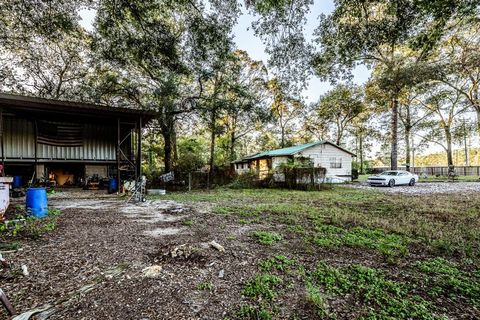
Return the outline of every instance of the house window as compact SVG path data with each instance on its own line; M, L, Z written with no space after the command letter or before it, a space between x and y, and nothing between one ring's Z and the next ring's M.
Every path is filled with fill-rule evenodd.
M330 168L342 168L342 158L340 157L331 157L330 160Z

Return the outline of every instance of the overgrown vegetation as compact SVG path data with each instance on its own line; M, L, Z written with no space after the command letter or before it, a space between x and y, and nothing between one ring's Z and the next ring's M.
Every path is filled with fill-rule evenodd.
M301 235L305 242L322 247L332 247L347 246L365 248L379 252L387 261L396 262L408 255L412 245L416 247L420 245L423 249L433 253L452 255L478 260L480 244L480 199L457 194L453 195L440 194L435 196L409 197L407 202L401 195L389 195L371 191L340 187L319 192L307 192L287 190L257 189L232 190L222 189L206 192L200 192L169 194L166 198L187 202L206 202L214 204L213 213L231 215L244 223L257 224L268 221L274 221L277 228L276 233L284 239L290 234Z
M339 187L319 192L306 192L270 189L242 190L220 189L208 192L195 192L187 194L169 194L168 198L185 202L208 202L217 217L238 225L248 224L249 232L235 237L235 241L248 241L252 238L264 246L262 250L270 254L257 260L257 270L243 284L241 293L244 297L228 316L234 319L274 319L283 317L285 310L281 308L294 297L302 306L302 310L289 310L289 317L330 319L344 318L346 313L357 319L446 319L458 314L459 310L468 310L470 315L478 314L480 291L479 247L480 241L480 198L463 194L410 197Z
M50 209L47 215L43 218L39 219L25 214L18 214L15 219L2 224L0 224L0 238L4 239L4 241L10 241L15 239L26 238L36 240L42 237L46 233L50 232L56 228L56 221L58 216L61 212L57 209ZM15 208L19 211L24 208Z

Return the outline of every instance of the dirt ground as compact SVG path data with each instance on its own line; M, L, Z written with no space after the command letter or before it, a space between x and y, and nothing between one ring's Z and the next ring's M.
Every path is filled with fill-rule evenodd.
M349 187L362 189L366 189L375 190L381 192L390 193L407 194L411 195L422 194L431 194L454 193L465 193L480 192L480 182L439 182L417 183L414 187L406 186L396 186L392 188L386 187L373 187L369 186L366 182L362 183L358 183L347 185Z
M26 241L21 244L21 251L3 254L13 266L12 270L0 273L1 287L9 297L19 313L37 308L52 307L47 312L56 311L49 319L222 319L241 298L240 286L252 271L259 256L263 256L265 248L253 243L253 248L245 248L246 242L224 243L226 233L240 236L247 231L248 227L233 230L225 221L215 221L223 217L206 216L202 208L192 208L170 201L149 201L136 205L112 197L92 198L92 194L79 192L58 194L50 200L50 205L62 210L56 230L37 241ZM226 247L226 252L220 252L209 244L213 239ZM198 290L198 285L205 282L212 283L214 290ZM161 266L161 272L147 275L148 268L157 265ZM29 276L21 275L21 265L27 265ZM6 315L1 309L0 318L5 319Z
M236 210L237 207L213 206L214 201L182 202L183 193L171 197L183 203L170 200L152 200L139 204L127 204L125 199L100 193L78 191L59 192L48 199L50 205L61 210L55 229L38 240L20 240L20 250L4 253L4 258L13 265L11 269L0 269L0 286L8 296L19 313L38 310L37 319L184 319L218 319L233 318L239 307L253 301L244 295L245 284L257 274L259 260L285 253L295 258L299 265L310 267L322 261L334 268L356 264L387 271L394 279L401 281L409 275L403 272L410 261L430 258L422 246L413 245L406 261L391 265L377 252L352 246L325 247L306 245L305 238L291 228L294 223L279 213L284 211L292 214L290 218L306 219L304 225L311 224L315 216L300 205L324 208L329 206L338 207L337 200L349 206L366 197L377 197L369 193L365 195L341 188L337 191L321 193L294 192L288 206L274 203L292 194L286 191L255 190L251 191L222 191L187 195L190 199L205 200L223 197L224 204L238 203L238 213L225 213L221 210ZM322 319L306 301L305 279L293 273L284 275L284 284L275 300L274 319ZM354 296L348 294L338 298L328 298L329 307L335 311L335 319L354 319L365 315ZM438 300L451 319L476 319L480 313L477 308L462 300ZM269 245L261 245L252 235L255 230L274 231L283 235L283 241ZM247 204L267 210L268 214L252 215ZM212 240L224 247L224 252L212 246ZM8 318L4 310L0 309L0 319ZM242 197L246 201L259 201L240 205ZM22 265L27 266L28 274L22 272ZM419 191L423 186L419 185L410 189ZM310 197L319 197L318 204ZM263 305L265 301L260 300L254 302Z

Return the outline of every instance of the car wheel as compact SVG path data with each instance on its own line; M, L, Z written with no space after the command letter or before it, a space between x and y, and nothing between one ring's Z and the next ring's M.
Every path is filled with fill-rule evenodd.
M393 179L391 179L388 184L389 187L394 187L395 185L395 180Z
M416 182L415 179L412 178L409 183L409 186L414 186Z

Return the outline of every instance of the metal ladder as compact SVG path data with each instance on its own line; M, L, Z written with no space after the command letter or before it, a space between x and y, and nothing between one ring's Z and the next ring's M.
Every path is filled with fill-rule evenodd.
M132 195L128 198L127 203L132 203L145 202L146 186L146 180L145 176L141 176L136 182L135 185L135 189L132 193Z

